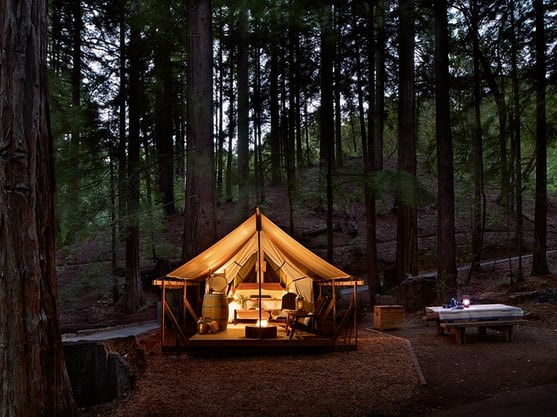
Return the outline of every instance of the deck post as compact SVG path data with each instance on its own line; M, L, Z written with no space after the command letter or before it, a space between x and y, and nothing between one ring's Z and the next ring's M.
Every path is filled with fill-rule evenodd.
M355 335L355 342L357 346L358 336L357 313L358 309L357 308L357 283L354 279L353 288L354 309L354 323L353 323Z
M161 311L161 351L162 351L164 347L165 331L165 305L166 301L165 290L165 279L163 279L162 282L162 290Z

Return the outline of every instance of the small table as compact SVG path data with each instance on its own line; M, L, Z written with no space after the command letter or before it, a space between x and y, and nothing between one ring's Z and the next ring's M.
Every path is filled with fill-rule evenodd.
M286 334L290 336L290 339L292 339L295 331L295 324L299 319L313 316L313 313L303 310L285 310L287 314L286 325L285 330Z
M461 344L465 343L465 329L468 327L477 327L480 334L485 334L486 329L488 328L502 332L506 342L512 342L512 336L513 326L528 323L523 318L523 312L521 308L502 304L475 304L465 308L426 307L426 320L436 321L437 335L443 335L445 330L449 330L455 333L457 343Z

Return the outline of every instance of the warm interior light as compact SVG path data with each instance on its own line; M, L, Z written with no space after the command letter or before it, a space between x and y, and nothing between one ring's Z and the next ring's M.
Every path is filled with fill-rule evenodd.
M256 324L257 327L267 327L268 325L268 320L258 320Z
M300 295L298 295L296 301L296 306L297 310L303 310L305 306L304 299L304 297Z
M466 308L470 306L471 302L470 303L470 299L467 295L463 296L462 301L462 305Z

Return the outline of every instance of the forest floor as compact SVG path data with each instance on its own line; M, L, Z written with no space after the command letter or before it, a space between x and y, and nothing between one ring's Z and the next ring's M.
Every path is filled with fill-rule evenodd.
M423 321L423 311L406 314L403 329L380 332L372 329L373 315L369 307L359 323L359 349L355 352L337 352L324 355L286 355L206 358L188 354L172 355L160 353L158 329L137 338L146 353L146 369L138 378L136 389L119 400L81 410L82 417L105 416L162 417L179 416L211 416L240 414L244 416L419 416L444 416L448 409L453 417L468 404L480 404L467 415L496 417L495 409L510 412L519 410L520 393L527 389L549 390L551 396L544 395L537 403L540 407L557 397L557 276L527 277L520 283L510 283L519 268L516 260L486 263L468 279L466 267L459 272L459 289L481 303L499 302L522 307L529 323L516 328L513 343L505 343L496 332L480 338L473 329L467 332L467 344L457 345L452 335L437 336L433 324ZM160 291L152 289L146 291L146 307L137 313L127 316L111 304L111 282L101 278L109 263L100 261L91 266L90 258L97 250L95 241L87 241L69 255L67 251L59 254L59 285L62 333L71 333L78 330L156 320L156 303L160 298ZM354 235L363 228L361 207L350 211L339 210L335 217L336 266L348 271L361 265L361 251L354 248ZM434 271L435 212L426 208L419 213L420 247L422 256L421 271ZM379 264L386 269L395 252L396 217L386 210L378 218ZM308 210L297 220L298 240L323 257L323 236L315 223L316 209ZM483 259L500 259L510 252L507 246L512 245L508 228L491 224L486 231ZM549 203L548 248L557 248L557 205L554 198ZM286 228L288 211L273 205L263 212L279 225ZM182 216L177 215L165 233L168 240L180 242ZM459 248L469 244L464 220L456 229ZM548 253L549 271L557 272L557 254L554 250ZM531 248L532 224L529 220L525 224L526 246ZM224 218L219 225L221 237L234 227ZM526 276L531 269L531 257L524 256L522 264ZM365 295L358 305L366 309ZM529 409L527 415L544 415ZM466 265L465 259L460 259L460 265Z
M146 353L146 370L138 379L137 388L122 399L81 410L81 417L107 416L134 417L211 416L240 414L244 416L402 416L443 416L473 415L481 417L519 417L526 416L549 417L554 413L557 397L557 278L553 275L543 279L528 278L520 286L508 287L505 269L500 264L484 269L465 289L472 294L481 294L484 302L500 302L522 307L528 320L528 324L516 327L513 342L507 344L499 333L488 331L486 336L479 337L473 329L467 332L466 344L457 345L453 335L437 336L433 324L423 321L423 312L407 314L402 329L379 332L373 328L373 317L370 311L359 323L359 349L355 352L337 352L315 355L299 354L204 357L191 354L174 355L160 352L159 330L155 330L137 338ZM557 254L550 257L551 270L557 270ZM152 319L153 312L146 312L146 319Z

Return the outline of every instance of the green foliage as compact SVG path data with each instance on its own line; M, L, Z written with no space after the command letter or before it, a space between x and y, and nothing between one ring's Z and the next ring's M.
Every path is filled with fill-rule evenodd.
M552 146L548 148L548 169L547 173L548 187L553 192L557 193L557 145L553 144Z
M407 205L415 207L430 204L435 201L435 197L431 193L428 188L423 186L418 177L410 173L403 171L394 171L384 170L372 174L370 180L378 198L381 199L387 194L394 194L397 200Z
M146 206L140 217L140 226L143 237L141 247L142 252L141 259L151 259L155 261L157 257L166 256L173 258L178 258L181 256L182 242L173 242L166 239L165 235L168 225L164 212L161 206L157 206L148 212Z
M82 265L82 270L78 270L75 266L63 266L59 267L59 272L64 273L66 268L74 271L70 280L59 287L58 293L60 305L62 309L70 309L69 306L74 305L78 303L81 295L86 294L92 299L96 299L98 303L105 304L111 302L113 279L110 269L110 264L105 262L89 262Z
M140 224L142 235L142 257L179 256L181 243L164 240L166 220L161 208L153 204L157 191L146 185L145 178L155 179L156 140L157 100L163 86L156 62L156 51L163 47L171 49L172 91L164 101L172 112L176 153L183 151L177 146L184 137L186 92L185 43L189 36L188 5L174 0L161 2L141 0L140 15L131 20L129 15L111 3L101 4L93 11L83 2L81 104L72 107L72 12L64 9L59 36L51 45L50 108L56 156L56 201L57 237L59 246L76 244L82 240L110 236L113 226L111 192L117 188L118 167L113 150L127 140L117 130L120 99L129 100L126 86L121 92L118 78L120 53L129 45L119 45L119 21L132 22L141 27L142 86L141 131L142 155ZM320 40L319 9L302 2L281 1L248 1L237 4L214 2L215 98L215 114L236 102L236 26L239 8L246 7L250 9L250 94L253 132L261 126L263 134L263 165L266 179L270 178L270 139L276 137L281 142L282 174L285 178L284 143L294 124L302 141L303 163L297 167L296 213L321 210L325 206L326 192L323 172L309 166L318 164L320 155L319 68ZM393 200L416 207L430 204L436 200L432 192L436 178L436 151L433 55L433 29L431 14L418 15L416 40L417 144L418 176L391 169L398 150L397 19L386 19L386 73L383 151L387 169L364 179L361 164L362 142L357 104L361 93L366 117L370 110L370 79L368 6L376 3L354 2L336 6L340 42L336 85L341 95L342 141L345 167L336 169L333 179L335 209L350 210L364 199L362 184L369 180L379 203L378 212L391 209ZM473 186L471 146L474 122L472 79L473 67L469 25L465 24L467 8L450 8L451 125L453 137L455 182L458 186L455 210L467 211ZM535 164L535 94L532 73L532 55L527 46L531 39L530 3L514 2L521 19L517 32L519 76L523 183L526 195L531 194ZM509 51L513 50L508 38L508 4L493 2L479 7L481 31L480 47L506 103L512 103ZM508 162L512 157L510 119L512 108L508 106L504 131L499 130L499 110L493 98L492 87L483 76L481 101L483 164L486 188L499 188L501 180L501 139L505 140ZM554 76L549 75L547 88L548 150L548 187L557 193L557 146L555 142L557 98ZM280 106L277 137L269 134L270 100L277 100ZM232 179L232 194L218 197L237 197L237 156L234 149L231 153L232 172L223 171L225 184L228 174ZM278 97L270 97L271 54L279 60L274 76L280 83ZM548 18L548 68L556 52L554 22ZM176 209L183 212L184 180L175 176ZM225 139L223 162L227 157L229 114L224 114L221 128ZM298 101L299 119L293 121L289 99L295 95ZM109 255L110 239L103 239L98 254ZM125 199L116 192L114 204L124 206ZM388 14L397 11L395 2L387 2ZM507 214L498 212L493 221L501 223ZM110 177L110 160L114 162L114 184ZM356 63L361 64L361 79L357 80ZM549 9L547 17L554 17L554 9ZM62 1L52 6L66 8ZM183 155L176 155L175 161L183 161ZM256 127L257 117L264 121ZM124 207L117 214L124 216Z

